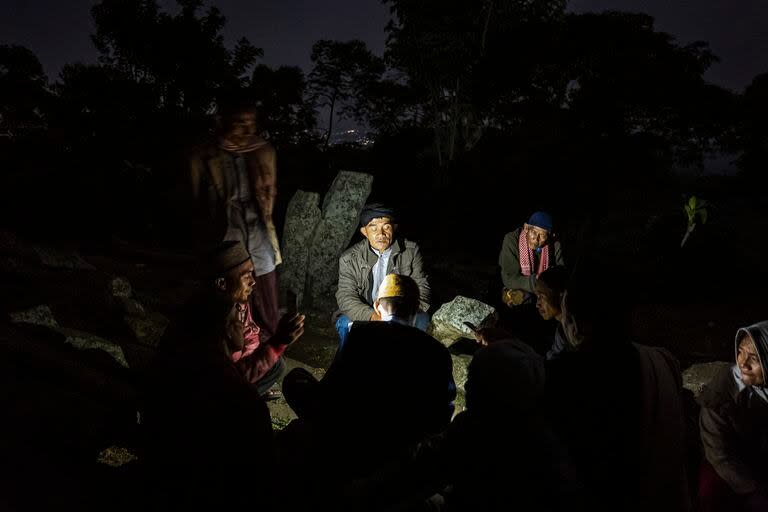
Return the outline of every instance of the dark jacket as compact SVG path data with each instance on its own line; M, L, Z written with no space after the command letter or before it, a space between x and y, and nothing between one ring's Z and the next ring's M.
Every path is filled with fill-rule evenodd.
M396 460L414 444L446 428L450 421L456 392L452 374L452 361L447 348L433 338L416 328L392 322L354 322L346 343L313 393L316 405L311 413L297 419L281 432L282 463L291 468L293 481L304 493L291 497L299 501L309 501L308 506L317 508L326 501L336 510L340 509L339 499L333 495L354 479L366 477L382 466ZM320 470L314 463L321 460L325 462Z
M702 408L700 414L700 432L706 458L720 476L738 495L749 495L761 489L764 493L768 488L768 411L765 388L757 388L743 385L737 364L724 369L705 387L698 400ZM763 375L767 375L764 354L768 354L768 322L762 322L747 328L758 347L762 362ZM739 335L735 343L740 341Z
M558 358L547 361L548 406L555 431L565 444L584 480L589 497L596 509L685 511L690 509L684 465L684 427L681 397L681 377L675 359L665 350L626 343L614 338L613 343L562 352Z
M373 266L377 263L378 256L373 252L367 239L363 239L345 251L339 259L339 280L336 295L337 302L340 312L348 317L353 321L369 321L374 311L371 299L371 291L373 284ZM430 305L430 289L418 245L414 242L403 239L395 239L386 272L400 274L413 278L420 290L420 309L426 312Z
M160 344L157 358L148 376L146 408L141 420L148 438L147 457L151 477L157 480L154 487L164 492L174 505L212 507L224 510L254 504L254 495L259 495L259 505L269 506L272 502L275 483L271 471L277 463L270 414L265 403L218 343L219 334L213 327L220 313L210 309L205 301L187 307L182 321L172 324Z
M523 276L521 270L519 256L519 238L522 228L518 229L505 235L499 256L499 265L501 268L501 275L504 287L513 290L523 290L534 294L534 287L536 279L535 271L531 276ZM550 266L559 265L564 265L564 261L560 242L557 239L553 242L549 242L551 262L550 260Z

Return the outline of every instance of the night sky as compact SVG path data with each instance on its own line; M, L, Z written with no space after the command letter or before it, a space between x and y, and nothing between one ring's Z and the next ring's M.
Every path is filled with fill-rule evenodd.
M389 18L388 8L376 0L217 0L217 4L228 19L226 34L231 42L243 35L265 51L264 62L270 65L298 65L308 70L310 49L313 42L321 38L343 40L358 38L364 40L375 53L382 54L384 46L384 26ZM570 9L580 12L609 9L644 12L656 17L658 29L671 33L684 43L699 40L707 40L722 62L714 65L706 77L714 83L741 91L757 73L768 72L768 0L571 0ZM29 47L38 55L51 79L55 78L63 65L73 61L94 62L97 56L89 38L92 28L89 10L96 1L24 0L3 0L0 4L0 42L18 44ZM174 6L173 0L161 0L161 5Z

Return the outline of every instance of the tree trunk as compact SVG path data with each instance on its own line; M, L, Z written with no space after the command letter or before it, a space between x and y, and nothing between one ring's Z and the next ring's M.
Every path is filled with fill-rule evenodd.
M335 90L331 100L330 106L329 123L328 128L325 140L325 147L327 148L329 145L329 141L332 133L333 121L334 112L337 93Z

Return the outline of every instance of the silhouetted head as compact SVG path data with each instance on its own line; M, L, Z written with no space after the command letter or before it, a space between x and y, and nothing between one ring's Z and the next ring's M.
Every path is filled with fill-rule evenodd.
M396 274L388 274L384 278L379 288L377 298L374 302L374 308L383 320L398 319L410 325L412 325L419 307L420 301L420 291L416 282L411 278L407 276Z
M568 343L574 348L605 346L606 343L619 344L629 342L629 285L626 274L620 269L614 269L584 262L571 276L561 302L561 323ZM610 279L610 287L605 283Z
M465 386L467 410L472 414L491 415L497 416L501 415L523 413L536 408L542 401L544 392L545 376L543 360L530 346L518 340L511 339L494 343L476 352L469 367L467 381Z
M393 209L379 203L375 203L364 206L360 216L360 231L367 239L371 247L379 251L385 251L392 245L397 227L395 223L395 214Z
M221 139L235 146L242 146L248 144L257 133L257 110L254 102L248 91L239 89L223 93L217 102L217 117Z
M537 310L544 320L560 319L562 297L565 291L569 275L568 270L563 266L555 266L547 269L538 276L535 286L536 302Z

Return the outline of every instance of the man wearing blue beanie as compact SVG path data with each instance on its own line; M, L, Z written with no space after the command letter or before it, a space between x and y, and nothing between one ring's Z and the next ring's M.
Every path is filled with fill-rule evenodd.
M502 293L502 300L507 306L512 307L531 301L534 296L534 288L538 276L549 267L564 264L561 245L554 237L552 216L548 213L543 211L537 211L531 215L528 221L523 226L507 234L504 238L499 258L499 262L504 289Z

